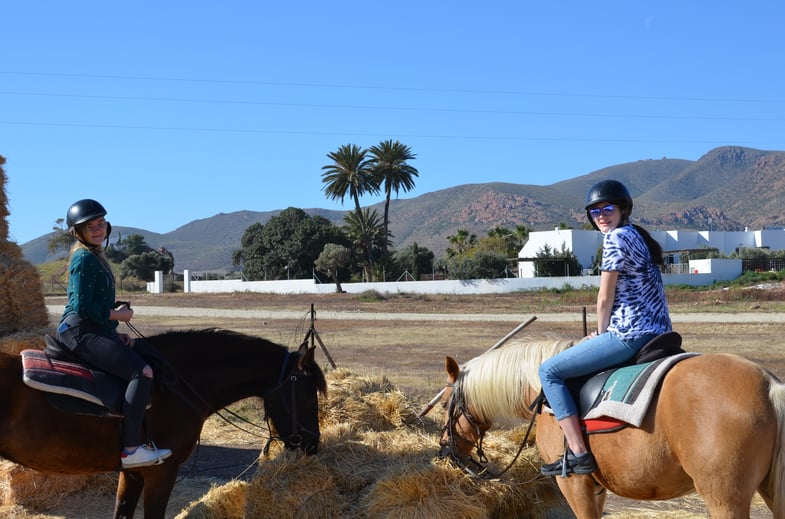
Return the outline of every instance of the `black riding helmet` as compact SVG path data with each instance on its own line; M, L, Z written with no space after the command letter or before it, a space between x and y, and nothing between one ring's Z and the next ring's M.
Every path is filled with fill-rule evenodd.
M70 232L79 239L79 235L75 232L77 227L93 219L105 216L107 212L103 206L95 200L91 199L82 199L72 204L67 211L66 224ZM107 229L106 236L107 244L111 231L111 224L107 223Z
M621 182L614 180L604 180L592 186L586 196L586 202L585 207L588 220L595 229L599 230L589 212L589 208L597 204L606 202L617 204L622 212L622 221L625 221L629 216L633 207L633 200L628 190Z

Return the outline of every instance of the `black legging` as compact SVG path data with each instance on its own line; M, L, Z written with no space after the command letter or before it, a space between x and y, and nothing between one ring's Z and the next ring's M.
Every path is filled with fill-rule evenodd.
M136 446L141 444L144 412L151 396L153 379L143 376L142 371L148 363L131 348L113 338L106 336L88 322L72 316L67 318L58 330L58 338L78 357L96 368L106 372L128 382L123 403L123 429L122 434L123 446Z

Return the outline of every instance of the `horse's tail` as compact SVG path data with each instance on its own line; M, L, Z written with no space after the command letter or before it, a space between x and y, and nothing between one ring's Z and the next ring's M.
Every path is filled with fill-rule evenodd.
M769 396L775 411L777 420L777 432L773 457L769 473L769 485L770 495L773 502L773 517L777 518L781 518L785 517L785 384L773 381L769 391Z

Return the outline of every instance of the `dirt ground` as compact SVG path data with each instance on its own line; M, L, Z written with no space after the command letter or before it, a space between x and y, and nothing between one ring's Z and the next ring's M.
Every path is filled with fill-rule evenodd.
M248 319L198 316L157 317L147 313L134 319L135 326L146 336L165 330L218 326L265 337L292 348L301 342L312 325L322 343L318 344L317 358L325 369L330 369L330 359L338 366L367 375L384 375L420 409L444 386L444 357L452 354L460 363L487 350L514 328L532 316L541 316L517 336L581 338L584 327L583 312L587 307L589 330L592 326L593 292L564 294L548 292L533 296L525 294L482 296L397 296L382 298L372 294L360 296L345 294L319 295L224 294L219 295L185 294L120 294L121 299L130 299L133 306L150 307L252 309L270 310L272 317ZM733 352L754 360L785 379L785 322L769 321L765 316L779 314L785 306L785 291L776 286L777 295L770 292L759 298L730 298L723 292L702 292L671 303L675 323L679 314L717 312L726 315L711 322L681 322L674 328L682 334L686 350L702 352ZM182 480L175 487L166 517L175 517L187 504L200 498L213 485L219 485L233 478L247 477L260 451L259 440L226 427L215 416L207 422L198 454L181 467ZM697 495L664 502L632 501L612 496L606 508L606 517L686 518L707 517L706 509ZM23 509L0 509L8 517L43 519L109 517L114 498L111 492L98 496L89 494L72 496L60 508L39 515ZM507 316L498 320L414 320L395 318L395 314L458 314ZM327 319L319 317L329 312L354 312L358 318ZM772 517L760 500L755 503L752 518ZM739 323L731 317L743 312L761 318ZM276 318L273 311L295 311L296 318ZM383 314L385 319L360 319L359 314ZM63 304L63 298L47 298L47 305ZM554 313L563 317L544 319ZM316 313L312 322L311 305Z

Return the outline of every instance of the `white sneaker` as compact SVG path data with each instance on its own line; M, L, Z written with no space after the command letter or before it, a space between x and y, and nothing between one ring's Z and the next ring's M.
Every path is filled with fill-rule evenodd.
M131 454L121 453L121 460L123 469L157 465L163 463L164 459L168 458L172 453L170 449L154 448L147 445L141 445Z

